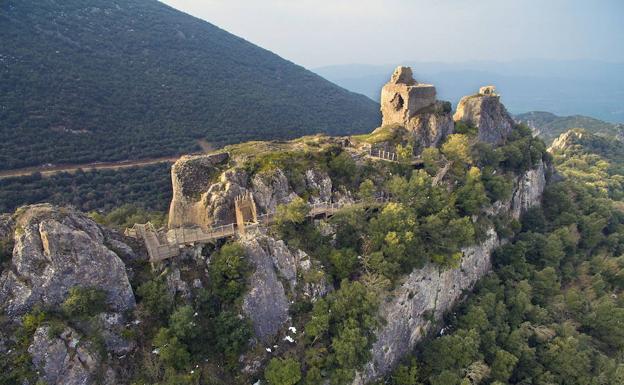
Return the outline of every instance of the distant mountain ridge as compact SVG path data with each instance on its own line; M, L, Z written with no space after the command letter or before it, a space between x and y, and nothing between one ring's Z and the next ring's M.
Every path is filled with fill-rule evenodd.
M438 90L438 98L456 104L461 97L484 85L495 85L509 111L513 113L521 113L527 111L550 111L559 115L569 115L578 114L592 116L610 122L624 122L624 63L615 63L592 60L567 60L563 61L534 59L508 61L493 61L441 62L409 61L384 65L371 65L353 64L329 66L312 69L318 74L352 91L364 94L375 100L379 98L378 91L385 81L385 76L398 64L412 66L416 80L426 83L435 84Z
M198 150L197 139L204 139L212 143L229 143L255 139L285 139L313 133L344 134L368 132L379 122L379 106L372 100L341 88L313 73L206 22L183 13L154 0L63 0L8 0L0 3L0 166L4 169L52 163L80 163L143 158L176 154Z
M515 119L526 124L548 144L552 143L555 139L565 132L571 129L582 128L587 132L598 136L622 138L624 128L624 124L614 124L590 117L581 115L565 116L558 116L549 112L536 111L515 115Z

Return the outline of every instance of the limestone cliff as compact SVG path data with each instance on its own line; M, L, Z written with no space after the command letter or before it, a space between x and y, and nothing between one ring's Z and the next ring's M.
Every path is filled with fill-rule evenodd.
M173 195L169 213L169 223L170 227L178 227L184 225L199 223L210 223L208 216L208 210L202 208L208 205L206 191L218 173L218 165L227 160L227 153L207 156L185 156L179 159L172 167L171 172Z
M297 196L284 172L279 167L251 174L239 165L234 165L222 171L217 169L211 155L184 157L177 161L172 168L173 197L170 208L169 221L169 229L185 225L195 225L206 227L235 222L234 202L237 197L246 192L252 193L259 214L274 212L278 205L288 203ZM308 169L302 177L306 190L315 192L309 196L309 202L328 201L332 196L332 182L326 173L315 169Z
M398 125L405 128L410 135L409 140L413 142L417 148L423 148L440 144L446 136L453 132L454 125L451 113L450 103L436 100L436 88L432 85L418 83L413 77L411 67L397 67L390 81L383 87L381 94L382 130L385 126Z
M458 104L457 109L453 117L454 121L460 121L468 124L474 127L478 128L478 140L484 142L495 144L502 144L505 140L515 125L514 121L504 106L500 101L500 96L495 93L493 86L481 87L478 94L463 97Z
M325 295L330 288L324 278L314 282L306 282L305 275L313 270L312 262L307 254L300 250L291 251L282 240L276 240L268 236L258 233L251 233L241 239L241 244L245 247L247 255L254 268L249 284L250 290L244 297L243 310L252 321L255 336L262 342L268 342L275 336L289 319L290 298L293 298L299 294L312 299L318 298Z
M444 314L450 310L462 297L465 291L471 289L477 281L491 270L491 252L503 242L491 228L486 240L480 244L463 249L463 256L460 267L454 269L442 270L431 263L421 269L413 271L388 297L392 299L382 304L379 312L387 322L376 332L377 340L371 349L372 359L366 366L363 372L357 375L353 385L361 385L386 374L428 333L440 323ZM545 167L541 161L538 166L517 178L512 198L501 206L498 211L505 211L517 218L530 207L540 204L543 190L545 186Z
M113 311L121 312L131 309L135 306L135 299L125 269L125 265L114 251L104 230L85 215L69 209L61 209L45 204L24 207L17 216L15 234L15 243L11 265L0 277L0 297L4 301L0 305L9 316L18 316L28 311L37 304L53 308L62 303L72 287L93 287L103 289L107 294L107 301Z

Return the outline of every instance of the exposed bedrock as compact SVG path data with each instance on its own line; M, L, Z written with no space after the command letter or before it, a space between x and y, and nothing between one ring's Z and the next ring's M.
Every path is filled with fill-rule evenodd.
M35 305L41 305L48 308L55 308L64 301L71 287L93 287L106 291L108 304L114 312L122 312L131 309L135 306L135 299L122 261L114 251L114 244L124 247L124 251L131 250L127 245L110 238L105 230L83 214L66 208L59 208L45 204L24 207L18 212L15 227L15 244L10 268L6 269L0 278L0 297L4 299L1 305L9 317L17 317L29 311Z
M493 86L481 87L478 94L463 97L459 102L453 118L456 122L463 122L472 126L478 128L478 140L484 142L495 144L500 144L504 143L514 126L515 122L500 101L500 96L496 94Z
M277 168L251 175L240 167L232 167L220 172L215 166L215 161L210 159L214 155L201 155L190 157L183 157L175 163L172 169L173 198L170 206L169 221L169 228L195 225L205 227L235 222L234 202L237 197L246 192L252 193L259 214L270 212L274 212L277 206L292 201L297 195L293 190L288 179L282 170ZM332 181L326 173L314 169L310 169L305 171L304 180L307 190L315 192L308 197L311 203L330 200L332 196Z

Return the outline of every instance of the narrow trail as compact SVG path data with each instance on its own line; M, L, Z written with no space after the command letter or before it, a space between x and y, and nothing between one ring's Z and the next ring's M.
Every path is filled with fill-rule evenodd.
M81 164L66 164L47 166L39 166L7 170L0 170L0 180L8 178L32 175L39 172L44 177L48 177L58 173L66 172L73 173L80 169L85 170L125 169L123 168L141 167L161 163L173 163L183 155L174 155L176 156L157 157L134 160L128 160L113 162L96 162ZM218 148L204 139L198 139L197 144L201 147L201 152L194 153L189 155L199 154L213 151Z
M73 173L80 169L87 171L93 169L99 170L106 169L119 169L144 166L161 163L174 163L180 156L170 156L168 157L152 158L128 161L112 162L100 162L72 165L62 165L46 167L46 166L33 167L18 169L0 171L0 179L31 175L35 173L41 173L41 176L48 177L58 173L66 172Z

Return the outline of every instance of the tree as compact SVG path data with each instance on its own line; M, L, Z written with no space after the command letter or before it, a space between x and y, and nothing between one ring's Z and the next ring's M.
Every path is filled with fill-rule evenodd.
M491 366L491 375L492 379L506 383L511 376L514 368L519 359L512 354L504 350L500 349L496 353L495 358Z
M467 136L462 134L452 134L448 136L446 142L442 146L441 151L446 157L449 161L459 163L470 164L472 160L471 157L469 140Z
M194 311L192 307L188 305L184 305L173 312L170 318L169 325L169 329L172 335L176 337L181 341L190 342L198 335L198 328L194 318Z
M436 174L443 160L443 158L438 148L434 147L427 147L422 151L421 156L424 165L424 169L428 174L432 176Z
M140 302L149 315L161 320L164 321L169 314L173 306L173 299L163 279L159 278L155 278L144 283L139 286L137 293L140 299Z
M292 358L287 358L283 359L277 358L272 358L264 371L265 378L269 385L293 385L300 381L302 377L299 362Z
M303 222L308 214L309 208L305 201L301 197L297 197L287 204L278 206L276 212L274 220L277 225L288 225L288 223L295 224L299 224Z
M414 151L413 149L413 145L409 144L403 146L401 144L397 145L396 150L400 162L408 163L406 162L408 162L412 159Z
M471 167L467 173L465 185L457 190L456 197L457 195L457 203L456 203L460 213L464 215L475 215L479 213L481 208L486 202L487 198L483 184L481 180L481 171L476 167Z
M213 293L221 302L230 303L234 301L241 295L245 288L245 275L248 269L244 259L245 251L243 247L237 243L230 243L223 246L212 258L211 262L208 267L209 275L211 279L210 283Z
M374 183L370 179L366 179L360 184L359 189L358 196L359 194L360 199L369 200L373 199L375 194L375 187Z
M350 275L354 273L358 264L358 256L356 252L352 249L346 248L347 249L333 250L330 255L329 259L331 263L334 277L339 281L350 276Z
M166 328L161 328L155 337L153 343L157 350L160 360L167 366L175 369L176 370L181 370L187 367L190 362L190 354L184 344Z

